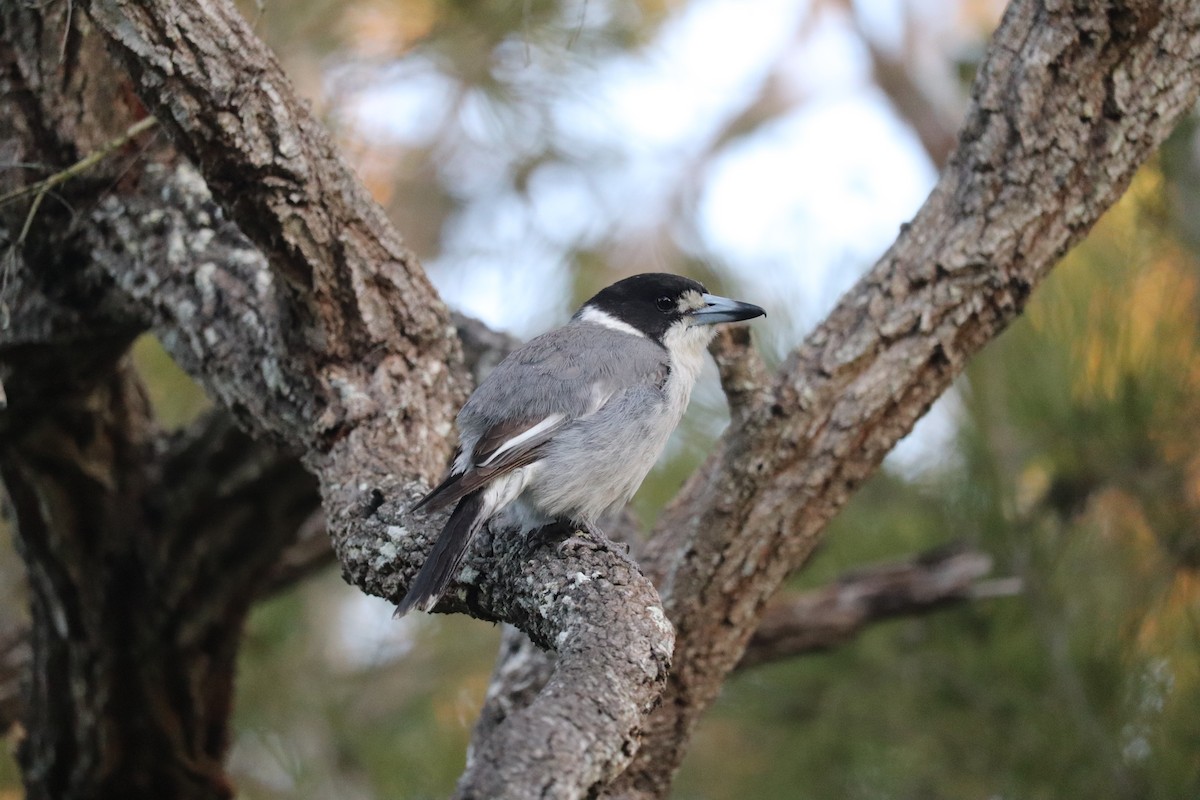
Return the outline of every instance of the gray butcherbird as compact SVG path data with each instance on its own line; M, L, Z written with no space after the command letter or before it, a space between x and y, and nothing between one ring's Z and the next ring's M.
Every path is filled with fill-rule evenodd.
M709 294L701 283L680 276L656 273L632 276L605 288L584 304L566 325L537 337L505 358L480 384L458 414L459 449L445 479L413 508L433 510L457 503L433 549L397 609L397 617L415 606L427 611L434 606L456 573L474 536L489 521L498 518L507 526L530 531L561 520L589 530L608 508L629 501L660 454L685 410L715 324L751 319L766 314L760 307Z

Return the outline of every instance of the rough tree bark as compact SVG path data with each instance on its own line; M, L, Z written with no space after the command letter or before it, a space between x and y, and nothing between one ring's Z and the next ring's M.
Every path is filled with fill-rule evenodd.
M29 798L166 796L209 799L230 795L223 768L234 667L243 616L256 587L265 579L277 553L315 505L315 481L294 461L234 430L225 415L212 416L186 435L166 436L153 425L143 392L122 354L141 327L137 318L114 313L104 290L87 281L63 280L75 271L80 255L64 232L70 225L61 197L52 199L33 219L25 246L12 246L29 217L25 207L0 210L4 239L4 316L0 339L0 368L6 406L0 418L0 469L15 515L31 589L31 634L28 647L8 650L10 658L28 652L20 757ZM112 134L129 108L120 96L87 90L89 71L107 63L102 50L64 41L48 26L22 27L23 51L0 36L0 77L10 112L0 123L0 146L7 162L41 167L71 161ZM24 182L19 172L8 169L0 179L0 192ZM84 183L107 185L116 177L108 164ZM40 90L51 82L73 102L44 104L54 95ZM20 10L4 9L3 32Z
M1190 2L1061 3L1017 0L1008 7L981 66L956 150L928 200L884 256L794 353L744 416L726 435L724 448L696 473L665 512L645 562L678 631L674 665L663 701L652 713L638 758L610 790L615 797L664 797L698 718L739 660L768 600L784 577L809 558L826 523L977 352L1019 314L1033 289L1123 191L1137 169L1195 102L1200 84L1200 7Z
M1018 314L1038 281L1123 190L1135 170L1195 100L1200 79L1200 9L1183 0L1069 4L1018 0L1008 10L978 77L972 107L956 151L929 201L885 256L773 377L732 337L717 354L734 419L721 445L666 512L642 562L664 599L623 555L601 542L584 542L562 553L551 543L492 536L477 548L447 608L512 623L559 657L553 662L508 647L486 713L503 703L503 712L478 729L459 794L464 797L584 797L605 789L614 796L664 797L696 721L738 663L780 581L807 559L828 520L975 353ZM120 250L90 244L86 264L149 318L178 359L251 429L296 448L319 480L331 535L347 577L369 592L395 598L413 574L441 520L407 518L403 510L438 470L446 454L449 422L467 384L449 318L394 232L350 175L271 57L228 3L94 0L83 5L175 145L197 164L221 205L262 251L268 261L191 267L204 235L155 244L162 211L144 200L159 193L186 209L210 209L204 184L184 166L148 170L88 217L86 236L125 243ZM66 42L68 55L84 52L86 25L68 36L45 9L3 6L0 38L16 53L5 74L30 134L48 132L66 151L84 151L95 119L128 124L137 106L92 104L60 119L29 100L27 87L49 74L45 92L86 95L73 62L38 61L37 54ZM54 635L54 615L45 615L38 635ZM193 230L213 230L197 218Z
M139 385L126 364L98 364L108 376L99 382L86 375L59 393L18 380L13 394L36 390L42 410L19 435L6 438L0 469L17 516L20 549L29 571L31 592L31 666L20 758L31 798L161 797L204 798L230 796L223 769L236 654L244 615L277 552L310 512L315 484L293 459L280 462L275 451L243 436L222 436L219 419L161 448Z
M665 797L696 722L741 658L778 583L809 558L826 523L979 349L1002 331L1021 310L1037 283L1124 190L1135 171L1195 101L1200 81L1200 8L1185 2L1070 3L1012 2L989 48L973 89L973 101L953 156L929 199L877 265L856 285L771 380L731 342L717 354L724 384L735 409L722 446L692 477L662 517L642 564L657 584L677 633L675 660L663 700L651 715L636 760L608 790L610 797ZM494 675L530 695L531 680L503 662ZM521 653L522 668L532 673L545 668Z
M178 359L248 426L298 448L321 481L328 526L348 574L369 590L391 597L401 590L441 521L405 519L402 512L443 462L453 413L465 386L455 337L442 308L374 205L368 201L294 97L273 60L226 5L196 4L193 19L171 6L130 6L136 25L116 20L112 30L133 41L147 22L162 23L149 32L177 36L181 24L192 23L189 42L208 44L190 52L209 61L192 71L160 58L162 73L140 72L145 87L173 77L221 84L202 109L189 108L182 90L173 105L187 123L217 109L219 122L237 129L233 139L190 151L212 173L258 179L236 187L240 214L262 214L274 221L249 229L278 264L205 262L197 257L217 236L217 217L201 180L186 168L149 169L131 181L132 191L110 194L86 222L100 240L87 259L132 303L142 308ZM519 617L530 636L562 653L557 673L563 691L542 693L539 707L508 720L496 733L494 757L478 759L484 774L465 782L466 790L489 796L546 784L544 752L554 748L577 756L550 787L562 797L607 780L627 762L636 727L663 684L672 636L653 590L625 555L602 542L581 542L564 552L548 541L494 539L473 561L482 591L460 597L458 603L482 618ZM85 29L64 33L62 8L5 6L5 38L15 47L14 93L24 98L35 83L49 107L72 103L54 96L75 68L75 46L87 39ZM191 235L157 238L164 219L163 197L170 212L194 216ZM38 63L48 41L69 42L68 59ZM248 82L221 59L243 57L260 81ZM43 103L23 107L37 128L46 125ZM295 130L273 128L291 110L302 117ZM617 632L621 645L602 644L600 630ZM96 9L95 19L123 10L114 5ZM28 61L46 69L26 71Z

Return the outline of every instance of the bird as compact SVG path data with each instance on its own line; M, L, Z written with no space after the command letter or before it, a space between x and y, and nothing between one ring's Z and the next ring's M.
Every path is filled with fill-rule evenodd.
M697 280L666 273L645 273L619 280L588 299L566 324L534 338L507 356L481 381L457 415L458 449L442 481L410 509L429 513L456 504L429 555L396 608L397 618L414 608L430 612L455 577L476 534L491 521L527 534L552 524L570 523L577 530L598 533L596 522L608 509L627 504L659 457L685 410L716 326L766 315L759 306L712 294Z

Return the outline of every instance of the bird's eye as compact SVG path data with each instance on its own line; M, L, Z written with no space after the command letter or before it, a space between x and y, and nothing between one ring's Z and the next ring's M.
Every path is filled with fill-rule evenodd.
M675 309L676 304L673 298L666 296L660 296L655 302L657 309L662 312L666 313Z

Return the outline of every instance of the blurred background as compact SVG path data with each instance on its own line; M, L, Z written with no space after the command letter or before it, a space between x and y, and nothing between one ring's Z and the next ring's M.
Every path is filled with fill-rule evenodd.
M1020 578L1022 593L883 624L841 649L739 673L701 726L674 794L698 800L846 798L1200 798L1200 138L1193 118L1136 177L1130 192L1037 291L1024 317L983 353L835 522L816 560L792 583L816 587L852 568L958 541L991 554L998 575ZM878 257L922 202L951 150L974 70L1004 7L1000 0L480 0L241 0L242 8L337 136L345 154L400 229L449 304L524 338L561 322L596 289L630 273L661 270L693 275L716 290L765 306L770 316L754 329L764 356L775 364ZM231 770L243 798L438 798L451 791L487 681L499 631L479 621L418 615L392 621L390 605L348 588L333 568L256 609L244 643ZM635 501L647 523L705 454L725 423L723 400L710 368L671 449ZM203 408L204 399L148 337L136 351L166 423L181 425ZM7 546L0 555L3 613L17 620L23 603L21 566ZM0 765L0 792L20 796L12 758Z

